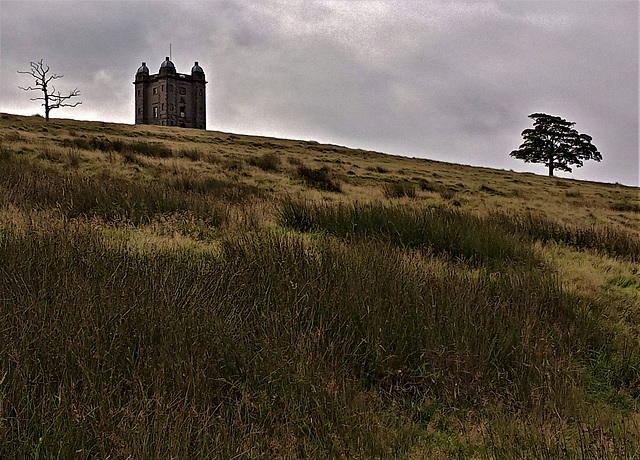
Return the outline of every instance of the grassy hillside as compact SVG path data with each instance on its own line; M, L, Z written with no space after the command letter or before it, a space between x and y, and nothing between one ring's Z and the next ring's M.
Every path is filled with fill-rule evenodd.
M638 188L553 178L399 157L303 141L273 139L207 131L22 117L3 114L0 118L0 458L629 458L640 455L640 198Z

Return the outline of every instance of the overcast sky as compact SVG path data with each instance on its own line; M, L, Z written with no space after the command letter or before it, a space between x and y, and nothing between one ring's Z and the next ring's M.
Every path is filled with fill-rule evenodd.
M134 75L143 60L154 74L172 46L172 59L179 73L188 73L197 60L207 76L207 129L309 140L458 163L546 174L544 166L526 164L508 155L522 143L521 132L533 124L527 115L541 111L576 122L578 132L590 134L603 157L602 163L589 162L569 175L558 171L558 176L639 185L638 118L638 0L416 1L314 1L264 0L202 1L62 1L0 0L0 111L30 115L44 111L17 87L33 83L15 71L29 69L29 61L45 60L56 73L65 75L56 86L64 93L77 87L82 95L82 106L52 111L54 117L134 123Z

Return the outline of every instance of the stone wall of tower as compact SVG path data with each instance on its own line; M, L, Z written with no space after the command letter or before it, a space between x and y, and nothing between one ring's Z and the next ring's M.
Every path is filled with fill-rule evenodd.
M201 80L194 78L193 85L193 95L194 121L194 127L198 128L205 129L206 125L206 89L203 75Z
M147 90L149 75L138 74L136 75L135 88L135 124L148 124L145 116L147 109Z
M167 59L158 74L150 75L139 72L136 76L135 87L135 124L145 124L167 126L175 126L200 129L206 129L206 83L204 74L196 63L191 75L176 73L172 63Z

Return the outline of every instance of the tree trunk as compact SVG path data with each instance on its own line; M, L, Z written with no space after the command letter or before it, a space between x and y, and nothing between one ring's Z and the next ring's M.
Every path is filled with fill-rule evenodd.
M548 164L548 173L549 177L553 177L553 170L554 170L553 166L553 162L551 159Z
M49 114L50 110L49 103L49 95L47 91L46 84L46 82L43 86L44 98L45 115L45 119L48 123L49 119Z

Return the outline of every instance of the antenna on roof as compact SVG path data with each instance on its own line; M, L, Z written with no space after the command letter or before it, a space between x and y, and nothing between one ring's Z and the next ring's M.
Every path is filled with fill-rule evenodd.
M172 61L171 45L171 44L170 42L170 54L169 52L170 56L170 60Z

